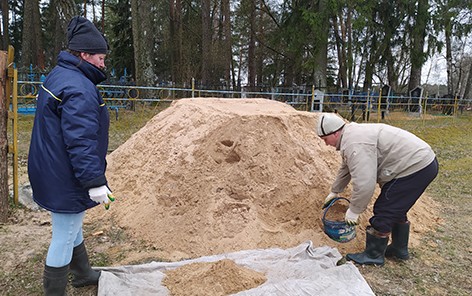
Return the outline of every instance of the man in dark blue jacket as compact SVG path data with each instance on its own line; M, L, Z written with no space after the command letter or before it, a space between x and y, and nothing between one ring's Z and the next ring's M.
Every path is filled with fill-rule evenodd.
M33 198L42 207L51 212L52 222L52 238L46 258L43 281L45 295L64 295L70 269L74 276L71 284L76 287L98 284L100 272L93 270L90 266L84 243L82 231L83 220L86 210L104 202L106 208L113 199L105 177L108 142L109 116L107 109L96 85L106 79L104 60L109 48L105 38L91 22L82 17L74 17L70 22L67 29L68 49L59 53L57 65L46 78L38 93L37 106L28 159L28 173L33 191Z

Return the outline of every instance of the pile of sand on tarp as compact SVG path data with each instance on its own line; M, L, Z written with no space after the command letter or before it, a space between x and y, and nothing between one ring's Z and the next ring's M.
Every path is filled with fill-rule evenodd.
M368 210L361 216L357 239L345 244L339 244L329 239L323 232L321 218L321 206L334 178L340 162L340 155L315 135L315 126L319 114L299 111L284 103L263 99L231 99L198 98L179 100L157 115L108 157L107 177L117 199L109 211L98 209L90 211L89 218L103 224L110 220L125 231L128 236L151 245L157 250L160 258L167 260L176 260L250 249L279 247L288 248L308 240L313 241L314 246L329 245L343 251L356 251L364 248L365 242L364 230L371 214ZM409 216L412 223L412 241L430 226L431 200L424 196L414 207Z
M251 289L260 285L266 281L266 277L262 273L237 265L234 261L227 259L207 263L206 262L192 263L166 272L166 276L162 282L170 291L172 296L190 296L227 295Z

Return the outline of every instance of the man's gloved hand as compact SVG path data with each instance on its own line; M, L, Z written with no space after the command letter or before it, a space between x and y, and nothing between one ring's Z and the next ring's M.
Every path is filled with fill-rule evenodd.
M330 203L333 199L338 197L338 194L336 193L330 192L328 196L325 199L324 203L322 207L322 209L325 209Z
M106 209L108 210L110 205L109 206L110 202L114 201L115 199L112 194L112 193L106 185L101 185L103 186L92 188L90 188L88 192L91 199L96 202L101 204L102 203L104 204Z
M358 218L360 214L356 214L349 209L346 212L345 217L345 221L349 226L353 226L358 225Z

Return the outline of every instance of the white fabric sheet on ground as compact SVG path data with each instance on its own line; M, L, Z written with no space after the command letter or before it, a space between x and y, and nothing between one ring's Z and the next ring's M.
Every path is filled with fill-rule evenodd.
M240 251L232 253L202 257L194 259L175 262L152 262L147 264L100 268L102 272L99 282L98 296L118 295L123 296L170 295L169 290L161 284L165 275L165 271L177 268L190 263L201 262L214 262L225 259L233 260L236 264L265 274L267 281L258 287L234 294L238 296L276 296L331 295L375 295L355 265L349 262L340 266L336 266L337 261L342 258L338 250L327 246L312 248L312 242L308 241L293 248L287 249L267 249Z

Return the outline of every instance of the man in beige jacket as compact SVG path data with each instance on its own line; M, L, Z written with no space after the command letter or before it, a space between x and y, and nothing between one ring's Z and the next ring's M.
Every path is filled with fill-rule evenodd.
M359 264L383 265L385 256L405 260L409 258L408 249L409 232L410 224L407 218L407 213L421 195L438 174L438 163L434 152L428 144L410 132L385 124L367 124L347 123L338 115L331 113L323 113L319 118L317 128L317 134L325 141L326 145L333 146L341 153L342 163L331 189L331 193L325 199L324 208L345 189L348 184L352 182L352 194L349 207L345 215L345 222L350 225L357 225L359 215L365 211L373 195L377 183L381 187L381 192L374 204L373 215L369 220L370 224L366 231L366 248L364 252L355 254L347 254L346 258ZM387 247L390 232L392 236L392 243Z

